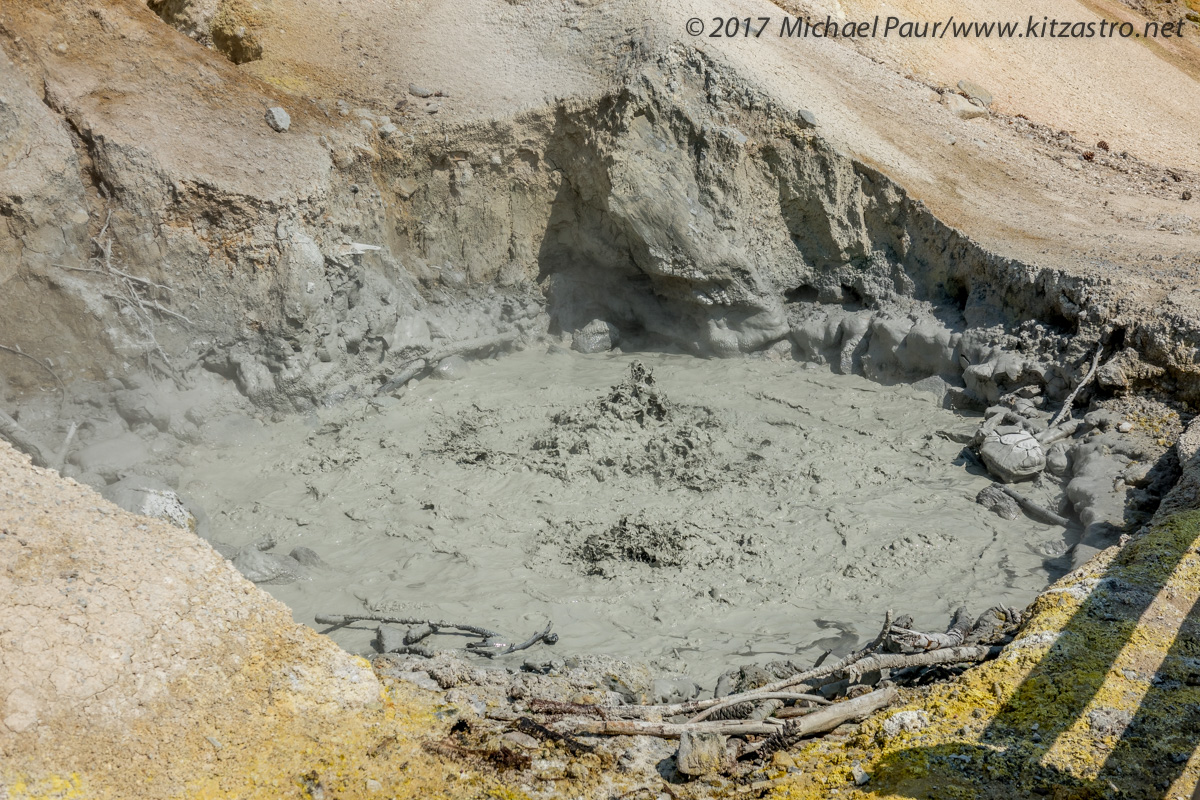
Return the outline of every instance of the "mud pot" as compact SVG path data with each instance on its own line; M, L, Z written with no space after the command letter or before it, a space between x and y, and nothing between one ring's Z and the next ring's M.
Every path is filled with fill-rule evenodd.
M1046 562L1066 550L1063 528L997 517L974 500L992 480L949 437L972 434L978 422L944 409L921 384L885 387L860 377L764 358L731 361L658 354L586 356L555 347L457 367L456 380L426 379L396 399L359 400L267 425L247 419L195 453L179 479L182 491L202 507L231 550L267 540L276 554L309 547L325 561L300 577L257 575L309 625L321 613L385 612L396 616L459 620L520 633L533 632L552 619L562 638L557 647L508 656L512 664L591 653L622 656L709 682L728 667L777 659L811 660L826 648L844 652L875 634L883 608L906 609L923 629L940 628L957 607L1023 606L1054 577ZM351 651L371 652L370 631L338 628L332 636Z

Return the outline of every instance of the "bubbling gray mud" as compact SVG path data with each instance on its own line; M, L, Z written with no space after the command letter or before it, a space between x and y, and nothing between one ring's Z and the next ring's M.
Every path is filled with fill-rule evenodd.
M935 396L911 386L884 387L861 378L764 359L712 361L673 355L584 355L562 352L521 354L473 365L462 381L425 380L398 399L358 401L242 433L229 445L196 452L182 477L182 487L207 510L230 544L244 545L269 535L281 552L308 546L328 563L295 583L266 587L308 624L320 613L380 612L474 623L525 637L552 619L562 638L553 654L601 653L641 660L709 682L731 666L847 648L875 634L885 608L914 615L916 627L939 629L962 603L977 613L994 604L1024 607L1049 581L1044 561L1063 552L1063 529L997 517L973 500L990 479L958 458L961 447L935 431L973 432L977 423L940 407ZM371 632L342 628L331 635L350 650L368 651ZM510 659L547 658L552 652L533 650Z

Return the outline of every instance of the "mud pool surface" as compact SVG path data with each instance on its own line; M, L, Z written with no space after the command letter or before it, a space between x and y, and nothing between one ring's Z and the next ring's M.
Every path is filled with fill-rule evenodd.
M207 510L214 539L238 546L271 536L279 553L301 545L315 550L330 566L296 583L265 587L311 625L316 614L373 611L477 624L526 638L552 619L561 641L502 659L508 666L589 651L645 660L709 684L730 666L847 650L876 633L885 608L914 615L916 626L941 630L960 603L976 615L996 603L1021 607L1049 582L1045 560L1063 552L1063 529L999 518L973 501L990 479L958 457L962 446L936 434L937 430L971 432L978 422L939 408L935 395L913 386L884 387L861 378L769 360L709 360L659 354L586 356L537 350L472 365L461 381L425 380L398 399L355 401L276 424L229 419L219 444L193 453L180 486ZM351 651L369 652L373 630L335 630L332 637ZM427 642L436 647L460 646L463 641L441 636ZM653 375L630 378L635 360Z

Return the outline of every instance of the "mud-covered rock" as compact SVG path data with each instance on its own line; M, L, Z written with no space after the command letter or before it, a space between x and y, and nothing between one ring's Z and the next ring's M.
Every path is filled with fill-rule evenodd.
M615 325L602 320L597 319L592 321L572 334L572 348L581 353L590 354L611 351L619 341L619 332Z
M197 524L195 518L175 492L161 480L138 475L131 475L106 487L101 493L106 499L124 509L141 515L163 520L183 529L194 531Z
M1004 519L1015 520L1021 515L1020 505L997 485L993 484L981 490L976 497L976 502Z
M241 549L232 560L233 565L249 580L257 584L286 584L304 578L306 574L301 566L295 559L261 551L257 547L252 546Z
M720 773L726 769L729 763L728 753L726 747L726 736L709 732L686 732L681 736L676 758L676 767L679 772L691 776L700 776Z
M457 381L466 377L469 367L466 361L462 357L456 356L452 356L441 360L431 373L432 377L443 380L452 381Z
M1001 427L986 436L979 449L980 456L991 473L1005 483L1010 483L1031 479L1046 467L1046 455L1041 444L1031 433L1013 427Z

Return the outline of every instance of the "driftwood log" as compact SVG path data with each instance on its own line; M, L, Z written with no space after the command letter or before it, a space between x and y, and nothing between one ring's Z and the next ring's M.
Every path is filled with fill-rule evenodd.
M452 356L487 352L507 348L517 341L519 334L516 330L503 333L462 341L446 346L425 356L408 362L376 391L376 395L386 394L395 390L409 381L436 367L441 361Z

